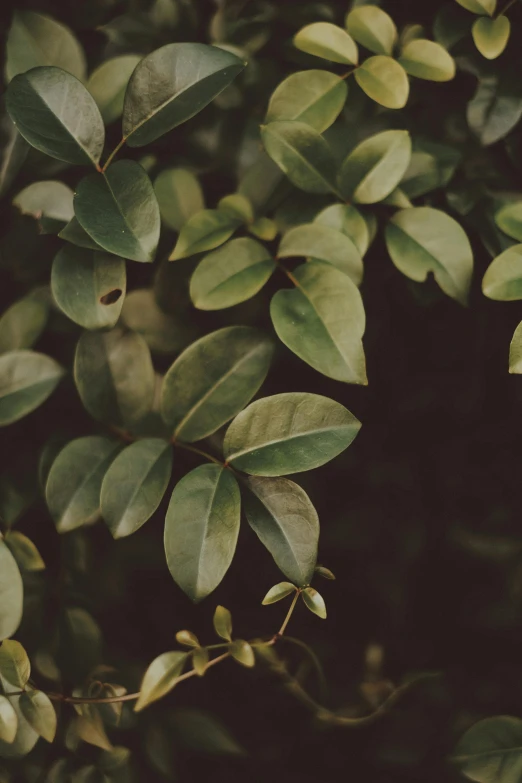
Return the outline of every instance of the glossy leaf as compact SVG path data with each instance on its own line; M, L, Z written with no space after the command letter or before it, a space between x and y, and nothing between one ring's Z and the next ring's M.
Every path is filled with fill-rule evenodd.
M297 287L293 289L283 289L277 292L272 299L270 313L277 335L288 348L315 369L328 377L348 383L367 384L362 338L365 328L365 314L360 294L354 283L344 274L317 261L313 261L300 267L292 273Z
M168 442L157 439L142 439L125 448L112 463L104 477L101 489L101 513L114 538L120 538L134 533L150 518L160 504L169 482L172 468L172 448Z
M142 167L134 161L123 160L112 164L104 174L92 174L82 179L77 187L74 202L75 214L81 226L95 242L107 251L131 260L143 262L153 262L160 234L160 216L159 209L151 182Z
M360 255L364 256L370 245L370 234L367 222L357 208L351 205L345 204L334 204L326 208L316 215L314 222L340 231L352 240Z
M5 310L0 319L0 353L30 348L39 338L45 327L48 317L48 306L46 302L38 298L29 295L15 302Z
M224 442L224 453L227 461L235 467L252 475L277 476L309 470L327 463L347 448L355 438L361 426L359 421L344 407L331 399L318 395L306 393L284 393L261 399L251 404L234 419L227 431Z
M191 216L181 229L178 240L169 258L170 261L186 258L197 253L214 249L229 239L240 224L239 220L220 210L210 210L204 209Z
M304 27L294 36L293 43L296 48L307 53L338 63L353 65L358 65L358 52L356 44L350 35L344 30L336 25L326 22L315 22Z
M495 215L495 223L504 233L522 243L522 200L511 202L502 207Z
M326 619L327 615L325 603L322 597L314 588L306 587L301 593L303 601L309 610L322 619Z
M190 170L182 168L166 168L156 178L154 182L154 190L158 201L161 217L167 226L176 231L180 231L184 225L191 217L205 208L204 197L201 187L197 178Z
M374 135L357 145L344 161L340 171L339 180L340 188L345 197L359 203L367 204L374 203L384 200L398 185L407 169L411 158L411 138L407 131L390 130Z
M496 8L497 0L456 0L462 7L476 14L493 16Z
M246 300L258 293L270 277L276 266L271 255L266 248L254 239L243 237L231 240L221 247L204 257L195 269L190 282L190 294L192 301L197 308L203 310L217 310L230 307Z
M248 490L244 496L245 513L249 524L272 555L279 569L296 585L301 586L310 583L316 562L319 533L319 521L317 513L306 492L297 484L285 478L268 478L259 476L247 479ZM273 588L264 599L263 603L272 603L283 598L295 590L294 584L283 583Z
M70 441L59 453L50 470L46 485L45 495L49 510L55 522L58 532L63 533L94 522L100 514L100 493L103 479L119 448L118 442L101 436L87 436Z
M245 67L245 63L235 55L223 49L198 43L173 43L160 48L143 58L130 79L125 96L123 115L123 135L130 147L141 147L154 141L162 135L194 116L230 84Z
M473 253L465 232L455 220L443 212L429 207L419 207L400 211L393 216L386 229L386 241L388 250L394 263L399 270L408 277L419 282L425 281L430 271L445 293L464 305L467 301L473 269Z
M9 530L4 540L14 557L21 572L35 572L45 569L45 564L38 550L33 542L28 537L16 530Z
M308 224L303 224L291 229L283 236L278 249L278 258L309 256L315 260L326 262L344 273L358 286L362 282L363 272L362 259L353 241L345 234L335 229L315 222Z
M409 94L409 84L406 72L400 63L387 56L377 55L366 60L355 72L354 77L361 88L374 102L391 109L401 109L406 105Z
M238 639L233 641L229 646L230 655L238 662L249 669L255 665L255 656L251 645L245 640Z
M107 60L92 72L86 86L99 108L103 121L107 124L114 122L122 113L126 88L133 71L141 59L141 55L129 54L115 57Z
M440 82L450 81L455 77L456 69L455 62L449 53L438 43L421 38L410 41L402 50L399 62L408 74L417 78Z
M218 605L213 616L213 624L215 632L218 636L226 641L232 641L232 617L230 611L226 608L224 606Z
M461 738L456 747L451 760L466 777L480 783L515 783L519 780L522 773L522 720L516 717L502 715L484 719L474 724Z
M481 17L474 22L472 29L473 40L480 53L489 60L495 59L501 55L506 47L510 37L511 27L510 21L506 16L502 15L495 19L491 19L486 17Z
M39 221L42 233L55 233L73 218L74 214L73 201L73 192L67 185L58 181L51 180L32 183L16 195L12 203L24 214L30 215Z
M339 115L345 103L348 92L347 82L335 74L322 70L307 70L292 74L282 81L271 96L267 111L266 118L267 123L281 120L298 121L305 123L321 133L333 124Z
M9 744L13 742L15 738L18 726L18 720L16 712L10 701L6 696L0 695L0 740Z
M178 678L182 672L187 659L187 654L176 651L161 654L151 663L146 672L142 681L140 691L140 696L135 706L135 712L140 711L151 703L163 697L173 689L177 682Z
M79 80L62 69L54 67L39 67L14 77L6 91L6 107L19 132L33 147L50 156L72 164L89 164L98 166L103 148L105 135L103 123L99 110L93 98Z
M191 631L183 630L176 633L176 639L178 643L187 646L195 648L199 646L199 641L197 637Z
M512 374L522 374L522 321L517 327L515 331L510 345L509 360L509 372Z
M18 689L24 689L29 680L31 672L31 665L27 653L20 643L11 639L4 639L0 648L0 674L3 680L7 681L10 685Z
M119 318L123 303L126 289L126 269L125 262L116 256L70 245L64 246L54 258L51 275L51 287L54 298L61 310L76 323L87 329L101 329L114 326Z
M376 5L364 4L353 9L346 17L346 27L351 36L360 44L370 51L380 55L391 55L398 36L395 24L389 15Z
M12 636L16 631L22 619L23 601L23 584L19 569L15 560L4 540L0 537L0 641ZM4 645L0 646L0 672L2 672L1 651Z
M64 375L64 370L55 360L46 355L27 350L18 350L6 353L0 356L0 426L4 426L19 420L30 413L42 404L52 393Z
M52 743L56 734L57 722L57 718L55 710L49 698L44 692L37 690L26 690L20 697L19 706L22 713L28 723L38 735L44 738L47 742Z
M173 578L182 590L194 601L200 601L208 595L220 584L230 565L236 548L240 519L240 496L238 484L231 472L216 464L205 464L191 471L176 485L170 501L166 517L164 542L168 567Z
M327 142L319 133L304 122L292 121L276 121L262 127L261 132L263 143L268 154L296 187L310 193L326 193L331 191L336 192L336 163L332 152Z
M269 605L277 602L296 592L296 586L289 582L281 582L271 588L265 596L262 602L263 605Z
M104 251L89 235L80 224L76 217L73 217L67 225L59 232L58 236L62 239L76 246L93 250Z
M268 371L273 351L272 341L251 327L235 326L222 329L207 335L194 343L181 354L168 371L164 379L161 409L164 420L173 433L175 439L187 442L194 442L210 435L234 416L247 404L261 386Z
M495 258L487 269L482 282L482 291L488 298L501 301L512 301L522 299L522 243L508 249Z

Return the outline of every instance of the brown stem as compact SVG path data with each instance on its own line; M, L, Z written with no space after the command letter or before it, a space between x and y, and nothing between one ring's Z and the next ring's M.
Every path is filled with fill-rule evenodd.
M301 591L302 590L298 589L295 594L289 609L281 627L276 635L279 637L283 636L286 628L290 620L294 610Z
M116 155L119 151L124 145L126 141L126 137L123 137L115 148L110 154L102 168L100 170L101 173L104 173Z

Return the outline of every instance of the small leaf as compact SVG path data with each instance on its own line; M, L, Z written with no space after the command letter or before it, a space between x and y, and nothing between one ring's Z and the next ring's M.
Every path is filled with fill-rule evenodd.
M248 228L249 232L258 238L267 241L272 241L277 235L278 231L276 222L266 217L258 217Z
M96 243L109 252L131 260L142 262L153 262L160 234L160 213L152 185L144 169L136 161L122 160L112 164L104 174L93 174L83 178L77 186L74 202L75 214L82 227Z
M76 323L87 329L100 329L114 326L120 315L126 291L126 267L123 259L108 254L66 244L58 253L54 259L51 274L51 287L54 298L61 310Z
M190 296L196 308L203 310L217 310L231 307L252 297L265 285L275 268L275 264L269 251L254 239L244 237L231 240L221 247L204 257L195 269L190 282Z
M345 197L359 203L367 204L374 203L384 200L398 185L407 169L411 158L411 138L407 131L390 130L374 135L357 145L344 161L340 171L339 178L340 188Z
M347 82L335 74L322 70L308 70L292 74L282 81L271 96L266 115L266 123L282 120L292 120L302 122L315 129L318 133L322 133L335 122L345 103L348 92Z
M353 9L346 17L346 28L352 37L360 44L370 51L380 55L391 55L398 36L395 24L389 15L376 5L364 4Z
M450 761L469 779L486 783L515 783L519 780L522 767L522 722L519 718L503 715L484 719L473 725L461 738Z
M103 479L119 447L117 442L101 436L88 436L72 440L61 450L52 465L46 484L46 501L59 533L66 532L95 521L100 513L100 492Z
M522 200L512 202L507 204L498 211L495 215L495 223L504 233L522 243Z
M517 327L515 331L510 345L509 362L509 372L512 374L522 374L522 321Z
M231 656L242 665L249 668L253 667L255 664L255 657L254 652L250 644L244 640L239 639L233 641L228 648Z
M326 619L327 614L324 600L320 594L313 588L307 586L301 593L303 601L309 610L322 619Z
M357 47L351 36L344 30L336 25L326 22L318 22L305 26L294 36L293 43L296 48L307 53L338 63L357 65L358 61L358 52Z
M22 190L13 200L13 204L24 214L30 215L38 220L42 233L56 233L62 228L64 223L68 223L74 216L73 199L73 191L60 181L47 180L33 183Z
M377 55L366 60L355 72L354 76L361 89L373 100L379 104L391 109L401 109L406 105L409 94L409 84L406 72L401 65L390 57Z
M33 542L25 535L17 531L10 530L6 535L4 540L11 551L21 571L34 572L45 569L45 564L38 550Z
M164 379L161 405L162 415L174 438L186 442L194 442L211 434L242 410L258 390L266 377L273 353L273 342L252 327L232 326L209 334L194 343L181 354L168 371Z
M14 77L6 91L6 107L19 132L32 146L50 156L72 164L89 164L97 166L103 149L105 134L102 118L94 100L79 80L62 69L54 67L39 67Z
M18 725L18 718L16 712L9 699L2 695L0 695L0 740L9 744L13 743L16 736Z
M16 561L2 538L0 536L0 641L12 636L17 630L22 618L23 606L23 582ZM2 673L1 652L5 643L0 646L0 673Z
M360 285L362 281L363 271L362 259L353 241L345 234L333 228L315 222L308 224L302 224L291 229L283 236L278 249L278 258L309 256L314 260L322 261L329 264L346 274L356 285Z
M246 64L235 55L220 48L198 43L173 43L160 48L143 58L132 74L125 96L123 115L123 135L130 147L141 147L154 141L162 135L191 118L200 111L232 82Z
M171 575L180 588L194 601L200 601L208 595L220 584L230 565L236 548L240 521L240 496L238 484L231 472L216 464L205 464L191 471L177 484L173 492L166 515L164 541L167 562Z
M151 517L158 507L168 486L172 468L172 449L169 443L162 440L149 438L140 440L126 447L111 464L105 475L101 488L101 513L115 539L130 535L135 532Z
M14 640L5 638L0 646L0 676L12 686L20 690L25 688L30 676L31 670L30 662L26 652L22 645L18 642Z
M149 666L144 676L140 689L140 696L134 708L136 712L140 711L151 703L163 697L174 688L187 660L187 653L174 651L164 653L157 657Z
M522 243L508 249L495 258L488 268L483 278L482 287L483 292L488 298L500 301L513 301L522 299Z
M92 72L86 86L97 104L104 122L109 124L115 121L122 113L126 88L133 71L142 58L138 55L128 54L108 59Z
M278 121L269 123L261 128L262 139L267 152L295 186L309 193L327 193L331 191L336 192L336 163L332 152L326 140L316 131L304 122L292 121Z
M236 417L228 428L224 442L224 451L227 461L235 467L252 475L277 476L310 470L326 463L346 449L356 436L362 424L345 408L331 399L318 395L306 393L284 393L260 399L251 404Z
M315 573L316 573L326 579L331 580L335 580L336 578L332 571L329 569L323 566L316 566L315 569Z
M399 58L399 62L408 74L417 78L440 82L450 81L455 77L456 69L455 61L447 51L439 43L424 39L416 39L409 42L403 49Z
M511 26L510 20L505 15L500 15L496 19L492 19L485 17L481 17L474 22L472 29L473 39L478 50L484 57L490 60L495 59L501 55L505 49L510 38Z
M262 602L263 605L269 605L277 602L296 592L296 586L289 582L281 582L271 588L265 596Z
M19 420L43 404L52 393L64 375L64 370L55 360L46 355L27 350L10 351L0 356L0 426L4 426Z
M475 14L493 16L496 8L497 0L457 0L458 4Z
M205 674L206 670L209 660L209 653L206 647L197 647L192 653L192 657L193 667L199 677Z
M198 638L190 631L182 630L176 633L176 639L178 643L190 647L199 647L200 645Z
M30 348L38 339L45 328L48 318L49 309L46 302L29 295L15 302L5 310L0 319L0 353Z
M48 742L52 743L55 737L57 725L57 718L55 710L49 698L44 692L37 690L26 690L20 697L19 705L20 709L30 726L42 737Z
M169 261L177 260L188 257L197 253L214 249L228 240L240 224L239 220L222 211L204 209L192 215L182 227L176 244L170 256Z
M232 639L232 617L230 611L219 604L216 608L213 618L214 630L219 637L230 642Z
M167 168L162 171L154 181L154 189L158 201L161 217L168 227L179 232L187 221L194 215L205 208L203 191L197 178L190 170L182 168Z
M234 193L220 199L218 203L218 209L228 215L233 219L236 219L246 224L252 223L254 219L254 215L252 205L246 196L240 193Z
M357 208L351 205L343 204L334 204L320 211L314 218L314 222L335 229L344 234L351 239L362 258L368 249L370 244L370 234L367 222Z

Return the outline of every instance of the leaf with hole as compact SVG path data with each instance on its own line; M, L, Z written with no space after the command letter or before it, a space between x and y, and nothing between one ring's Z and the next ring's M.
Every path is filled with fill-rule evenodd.
M167 226L176 231L180 231L185 224L191 217L205 208L204 195L200 184L194 173L184 168L166 168L154 179L154 189L159 206L161 217Z
M328 22L316 22L303 27L294 37L293 42L295 47L302 51L333 62L351 65L358 65L358 50L353 38L342 28Z
M455 77L456 69L455 61L447 51L438 43L420 38L411 41L403 48L398 61L409 75L422 79L438 82L450 81Z
M64 375L64 369L52 358L44 354L26 350L16 350L0 355L0 426L5 426L21 419L43 404L52 393Z
M297 226L291 229L283 236L278 249L278 258L308 256L315 260L327 263L345 274L357 285L361 285L363 274L363 266L361 257L353 241L345 234L334 228L315 222Z
M282 81L271 96L267 111L266 118L267 123L282 120L303 122L315 129L318 133L322 133L333 124L341 112L347 98L348 90L347 81L329 71L312 69L292 74Z
M364 4L353 9L346 17L346 28L352 37L360 44L373 53L380 55L391 55L398 37L397 29L395 23L387 13L376 5Z
M409 94L409 84L407 75L402 65L390 57L381 55L376 55L366 60L355 72L355 78L361 89L375 102L387 108L394 109L401 109L406 105Z
M411 157L411 137L407 131L391 130L379 133L363 141L352 150L343 162L339 176L339 187L346 198L358 203L369 204L383 201L397 186L407 170Z
M170 256L169 261L185 258L198 253L214 249L229 239L240 224L239 219L219 210L202 209L191 216L181 229L177 242Z

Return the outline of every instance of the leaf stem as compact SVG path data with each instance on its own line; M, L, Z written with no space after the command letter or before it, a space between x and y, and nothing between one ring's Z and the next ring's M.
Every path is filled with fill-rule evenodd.
M290 620L298 600L299 596L301 592L301 589L298 589L295 594L286 616L281 627L276 635L279 637L283 636L283 635Z
M115 148L110 154L105 163L101 169L101 173L104 173L116 155L119 151L124 145L126 141L126 137L123 137Z
M299 288L299 284L297 280L293 274L282 264L278 257L275 257L274 261L279 269L283 272L294 285Z
M198 448L185 443L179 442L173 439L171 442L174 446L182 449L199 455L210 461L223 467L228 467L222 461L210 454Z
M505 15L505 14L509 8L517 2L517 0L508 0L508 1L504 8L497 14L496 18Z

